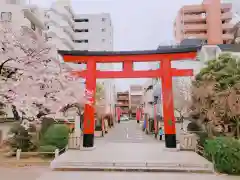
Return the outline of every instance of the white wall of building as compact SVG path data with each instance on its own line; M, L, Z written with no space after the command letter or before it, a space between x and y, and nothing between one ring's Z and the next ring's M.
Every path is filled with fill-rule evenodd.
M104 13L100 13L102 14L81 14L75 15L75 33L74 40L75 38L76 49L80 50L99 51L112 51L113 49L113 28L111 22L110 14Z
M150 104L148 103L151 102L153 101L153 89L151 89L147 91L146 92L146 88L148 88L150 84L151 85L153 84L153 80L152 79L148 79L144 84L143 86L144 90L143 95L143 105L144 113L149 114L151 118L152 116L153 118L153 106Z

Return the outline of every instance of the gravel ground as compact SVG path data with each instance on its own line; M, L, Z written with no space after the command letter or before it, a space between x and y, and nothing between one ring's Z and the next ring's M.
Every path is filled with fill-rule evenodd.
M30 167L6 168L0 167L0 175L1 175L0 179L3 180L36 180L40 175L49 171L51 170L47 168L49 167L38 167L32 166L34 167Z

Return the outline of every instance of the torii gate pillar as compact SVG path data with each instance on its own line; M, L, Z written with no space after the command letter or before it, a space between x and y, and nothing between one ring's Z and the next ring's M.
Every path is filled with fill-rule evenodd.
M96 81L96 63L93 58L87 62L87 68L88 70L86 74L86 90L91 93L92 93L92 95L87 97L88 103L85 104L85 109L83 125L83 147L93 147L94 145L94 141L95 123L95 116L94 118L95 111L94 107L95 101Z
M175 124L174 107L173 99L172 80L172 74L170 70L171 68L171 61L168 59L166 59L161 63L163 72L165 72L162 77L162 89L163 107L164 125L165 137L166 147L171 148L176 148L176 129Z

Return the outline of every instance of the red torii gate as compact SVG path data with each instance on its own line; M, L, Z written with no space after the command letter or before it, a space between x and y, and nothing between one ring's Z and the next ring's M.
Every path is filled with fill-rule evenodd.
M165 144L167 148L176 148L176 133L175 124L174 109L172 87L172 76L193 76L193 69L181 69L171 68L171 61L180 60L195 60L197 52L200 47L198 46L182 47L180 46L176 47L170 47L162 49L157 50L143 51L122 51L118 52L106 51L79 51L75 50L71 51L64 51L60 50L59 53L63 58L65 62L78 63L76 64L83 63L87 64L87 69L82 71L78 71L72 72L72 74L79 77L86 78L86 89L89 91L95 92L96 88L96 79L99 78L107 79L108 78L162 78L163 113L164 115ZM94 113L94 108L91 104L86 104L85 109L83 127L83 147L94 147L94 132L95 128ZM133 70L133 62L154 62L156 61L160 61L160 68L156 70ZM96 63L118 63L123 63L123 71L102 71L96 70ZM92 99L93 102L96 99Z

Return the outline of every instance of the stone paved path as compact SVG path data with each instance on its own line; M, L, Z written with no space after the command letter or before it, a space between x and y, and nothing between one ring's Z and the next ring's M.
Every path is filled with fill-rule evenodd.
M96 139L96 149L92 151L85 151L73 150L60 157L58 160L64 162L89 162L91 165L91 162L123 162L121 163L132 162L139 163L148 161L151 162L166 162L198 163L203 164L208 163L205 159L197 155L193 152L172 152L164 151L164 142L159 142L152 137L144 134L136 122L120 123L103 138ZM144 180L148 179L155 180L163 179L172 180L212 180L236 180L240 177L232 177L224 175L208 174L177 173L158 173L136 172L106 172L62 171L48 171L36 180L49 180L47 179L56 180L83 180L87 179L108 180L123 180L121 179L130 180Z
M56 169L73 168L83 168L87 167L96 168L106 168L110 166L115 166L115 169L119 167L121 168L125 167L130 168L138 167L145 168L147 165L147 168L179 168L194 167L194 170L198 169L207 169L212 172L212 166L210 162L193 152L175 151L169 151L165 149L165 145L164 141L160 141L156 139L150 135L146 135L135 121L131 121L129 122L122 122L121 124L117 124L115 128L110 131L104 138L100 139L96 139L95 143L96 145L96 149L89 151L69 150L65 153L52 162L52 168Z
M150 136L147 135L142 131L141 130L140 124L137 124L135 120L130 120L132 121L122 122L119 124L117 124L115 128L108 134L106 136L104 139L104 141L109 142L122 143L120 142L129 143L156 143L155 139Z

